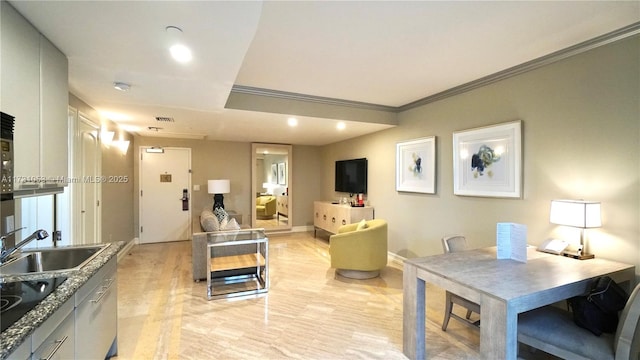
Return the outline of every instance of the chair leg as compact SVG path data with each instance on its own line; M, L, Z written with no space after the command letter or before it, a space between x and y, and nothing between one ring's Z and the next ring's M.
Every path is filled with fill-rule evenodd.
M446 294L445 313L442 326L442 330L445 331L448 325L451 315L453 304L451 300L451 295L448 291Z
M470 319L472 312L471 310L467 310L466 317L466 319Z

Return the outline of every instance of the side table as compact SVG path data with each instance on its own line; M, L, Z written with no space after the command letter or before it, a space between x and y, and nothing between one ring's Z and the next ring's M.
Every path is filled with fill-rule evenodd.
M217 299L259 294L267 292L269 285L268 262L268 239L265 235L264 229L250 229L235 231L224 231L208 234L207 245L207 258L209 266L209 273L207 279L207 299Z

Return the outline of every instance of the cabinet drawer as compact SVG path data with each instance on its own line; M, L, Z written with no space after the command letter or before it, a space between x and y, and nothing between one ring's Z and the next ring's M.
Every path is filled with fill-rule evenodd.
M114 278L116 273L117 263L115 256L106 264L93 276L76 292L75 299L75 306L77 307L99 286L104 285L110 278Z
M71 312L53 333L51 333L33 353L31 359L35 360L44 359L73 359L74 357L75 346L74 329L74 316Z
M40 347L51 334L59 327L61 323L65 321L68 316L73 313L74 307L74 303L73 299L69 299L56 311L40 326L36 329L32 335L32 349L36 349Z

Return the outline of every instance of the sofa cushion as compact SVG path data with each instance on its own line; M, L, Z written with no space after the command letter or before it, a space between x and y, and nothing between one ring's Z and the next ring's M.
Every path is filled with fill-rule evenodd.
M219 222L216 216L209 210L204 210L201 212L200 219L202 229L206 232L217 231L221 228L220 227Z
M358 224L356 228L356 231L360 230L364 230L364 229L368 228L368 226L365 219L362 219Z
M237 222L235 218L230 218L226 224L227 225L223 228L220 229L229 230L240 230L241 228L239 224Z

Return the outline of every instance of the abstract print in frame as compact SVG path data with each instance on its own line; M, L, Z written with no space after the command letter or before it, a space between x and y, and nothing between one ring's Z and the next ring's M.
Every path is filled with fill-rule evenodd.
M521 121L517 120L512 122L455 132L453 134L453 165L454 195L493 197L521 198L522 184L522 170Z
M405 192L415 192L420 193L435 194L435 173L436 169L435 162L435 148L436 138L434 136L396 143L396 191Z

